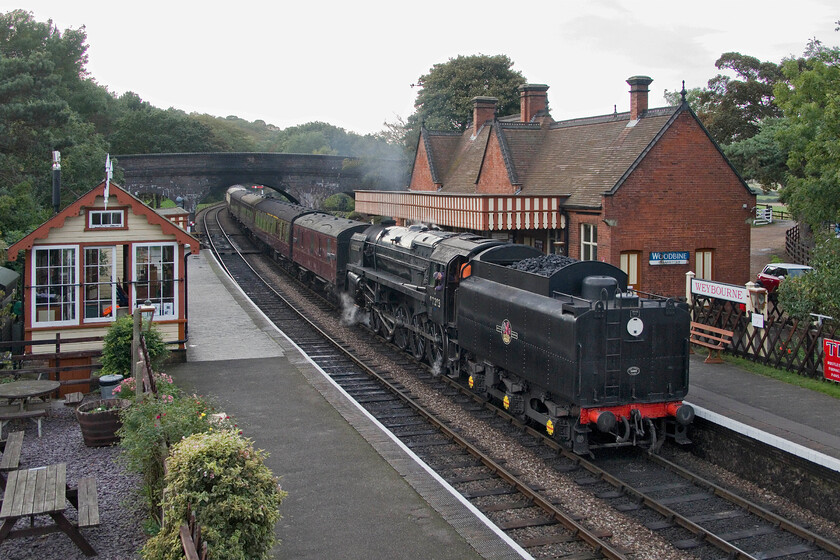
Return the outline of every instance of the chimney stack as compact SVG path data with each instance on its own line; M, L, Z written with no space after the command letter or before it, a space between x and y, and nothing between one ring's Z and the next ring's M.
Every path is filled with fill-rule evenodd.
M630 108L630 116L631 120L638 120L648 108L648 95L649 91L648 87L653 80L647 76L634 76L627 79L627 83L631 86L630 95L631 99Z
M524 84L519 86L521 115L521 122L530 122L537 113L547 109L547 90L549 86L542 84Z
M494 97L487 97L480 96L472 98L473 108L473 135L476 135L481 127L486 121L494 119L498 99Z

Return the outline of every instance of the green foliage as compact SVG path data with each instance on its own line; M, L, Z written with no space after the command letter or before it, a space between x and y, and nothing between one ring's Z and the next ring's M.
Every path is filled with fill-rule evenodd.
M133 319L131 315L118 318L108 330L104 338L101 360L102 366L99 374L119 374L125 376L130 375L132 363L131 349L133 334ZM150 328L144 335L152 368L155 372L168 355L168 349L157 327L153 323ZM147 325L143 325L144 332Z
M182 394L178 389L173 387L171 392L176 396L160 395L156 397L149 395L125 409L121 415L122 427L118 433L122 450L121 458L129 469L141 474L143 479L142 494L146 501L149 513L153 517L157 517L157 510L162 498L164 483L164 473L163 462L167 455L169 447L190 435L208 431L214 427L210 421L213 408L207 401L199 397Z
M762 62L754 57L734 52L729 52L721 55L715 64L717 68L734 72L738 78L733 79L724 74L720 74L708 81L708 87L700 94L699 99L702 108L698 112L698 116L717 142L724 145L749 138L758 133L760 124L766 119L781 116L781 112L774 102L774 86L784 80L780 65L772 62Z
M354 199L343 193L337 193L326 198L321 205L321 209L327 212L339 212L346 213L354 211L355 207Z
M836 320L840 320L840 239L828 237L818 243L812 254L811 263L815 270L795 278L786 278L780 285L778 291L779 303L790 316L802 319L808 319L810 313L832 316Z
M518 87L527 81L520 72L513 70L513 63L506 55L473 55L454 58L445 63L435 64L428 73L420 76L416 84L421 88L415 101L415 113L409 117L408 128L413 131L419 131L421 124L430 129L464 132L472 118L472 99L477 96L490 96L498 99L497 114L501 116L519 113L520 105Z
M825 223L840 223L840 158L838 154L838 139L840 135L840 48L824 48L817 42L812 42L808 49L813 55L804 62L791 60L784 63L784 73L790 83L780 83L775 90L777 102L784 112L787 126L777 133L777 138L789 154L787 162L790 174L781 196L797 218L808 223L814 231L820 231Z
M115 131L109 138L113 152L119 154L133 154L228 151L228 147L222 140L216 137L208 126L190 117L182 111L174 109L161 110L150 106L142 106L136 110L129 111L117 121Z
M229 430L197 434L186 438L173 447L168 465L169 471L166 477L167 491L163 503L165 518L169 521L164 529L148 541L142 550L144 558L159 560L181 560L183 553L178 534L180 520L186 519L188 504L192 507L202 531L202 538L207 542L209 556L215 560L246 560L267 558L275 541L274 526L280 517L278 509L286 493L280 490L277 481L264 463L265 453L254 448L252 442Z
M752 137L737 141L723 147L723 151L727 157L739 171L744 180L757 182L761 186L763 191L767 192L785 184L787 173L787 152L777 140L777 136L786 126L784 119L770 118L760 124L758 132Z

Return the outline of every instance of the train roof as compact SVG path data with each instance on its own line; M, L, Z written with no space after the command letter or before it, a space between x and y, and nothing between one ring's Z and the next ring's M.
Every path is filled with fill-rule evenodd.
M339 217L333 215L320 212L312 212L298 218L295 222L295 227L307 228L336 238L343 238L370 227L370 224Z

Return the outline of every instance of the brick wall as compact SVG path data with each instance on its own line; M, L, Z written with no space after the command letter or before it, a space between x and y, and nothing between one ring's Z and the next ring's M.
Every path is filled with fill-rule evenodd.
M437 186L432 181L431 171L428 161L428 157L424 142L421 140L418 145L418 149L415 156L415 160L409 188L412 190L423 191L437 191Z
M496 134L491 133L488 142L480 173L479 181L477 185L477 192L483 194L512 194L516 191L509 178Z
M621 251L641 251L641 291L679 296L684 294L685 273L695 269L695 250L714 248L713 280L738 284L749 281L750 233L750 209L755 206L755 196L749 193L695 120L687 113L683 113L614 195L604 197L604 216L617 222L611 229L601 222L598 229L599 240L598 255L619 267ZM650 251L690 251L689 265L649 265ZM579 239L570 244L579 252ZM605 244L601 244L603 230L610 230L604 236ZM571 230L570 234L579 236L579 231Z

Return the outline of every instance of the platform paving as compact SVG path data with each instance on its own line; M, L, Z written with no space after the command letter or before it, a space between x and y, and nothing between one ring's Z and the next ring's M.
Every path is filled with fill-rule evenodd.
M214 398L256 444L270 454L266 462L289 494L279 509L283 517L276 527L279 543L273 552L275 558L316 559L424 558L437 559L521 558L529 556L488 525L482 516L429 470L360 408L287 339L239 292L209 256L189 256L189 338L186 363L167 366L167 370L183 389Z

